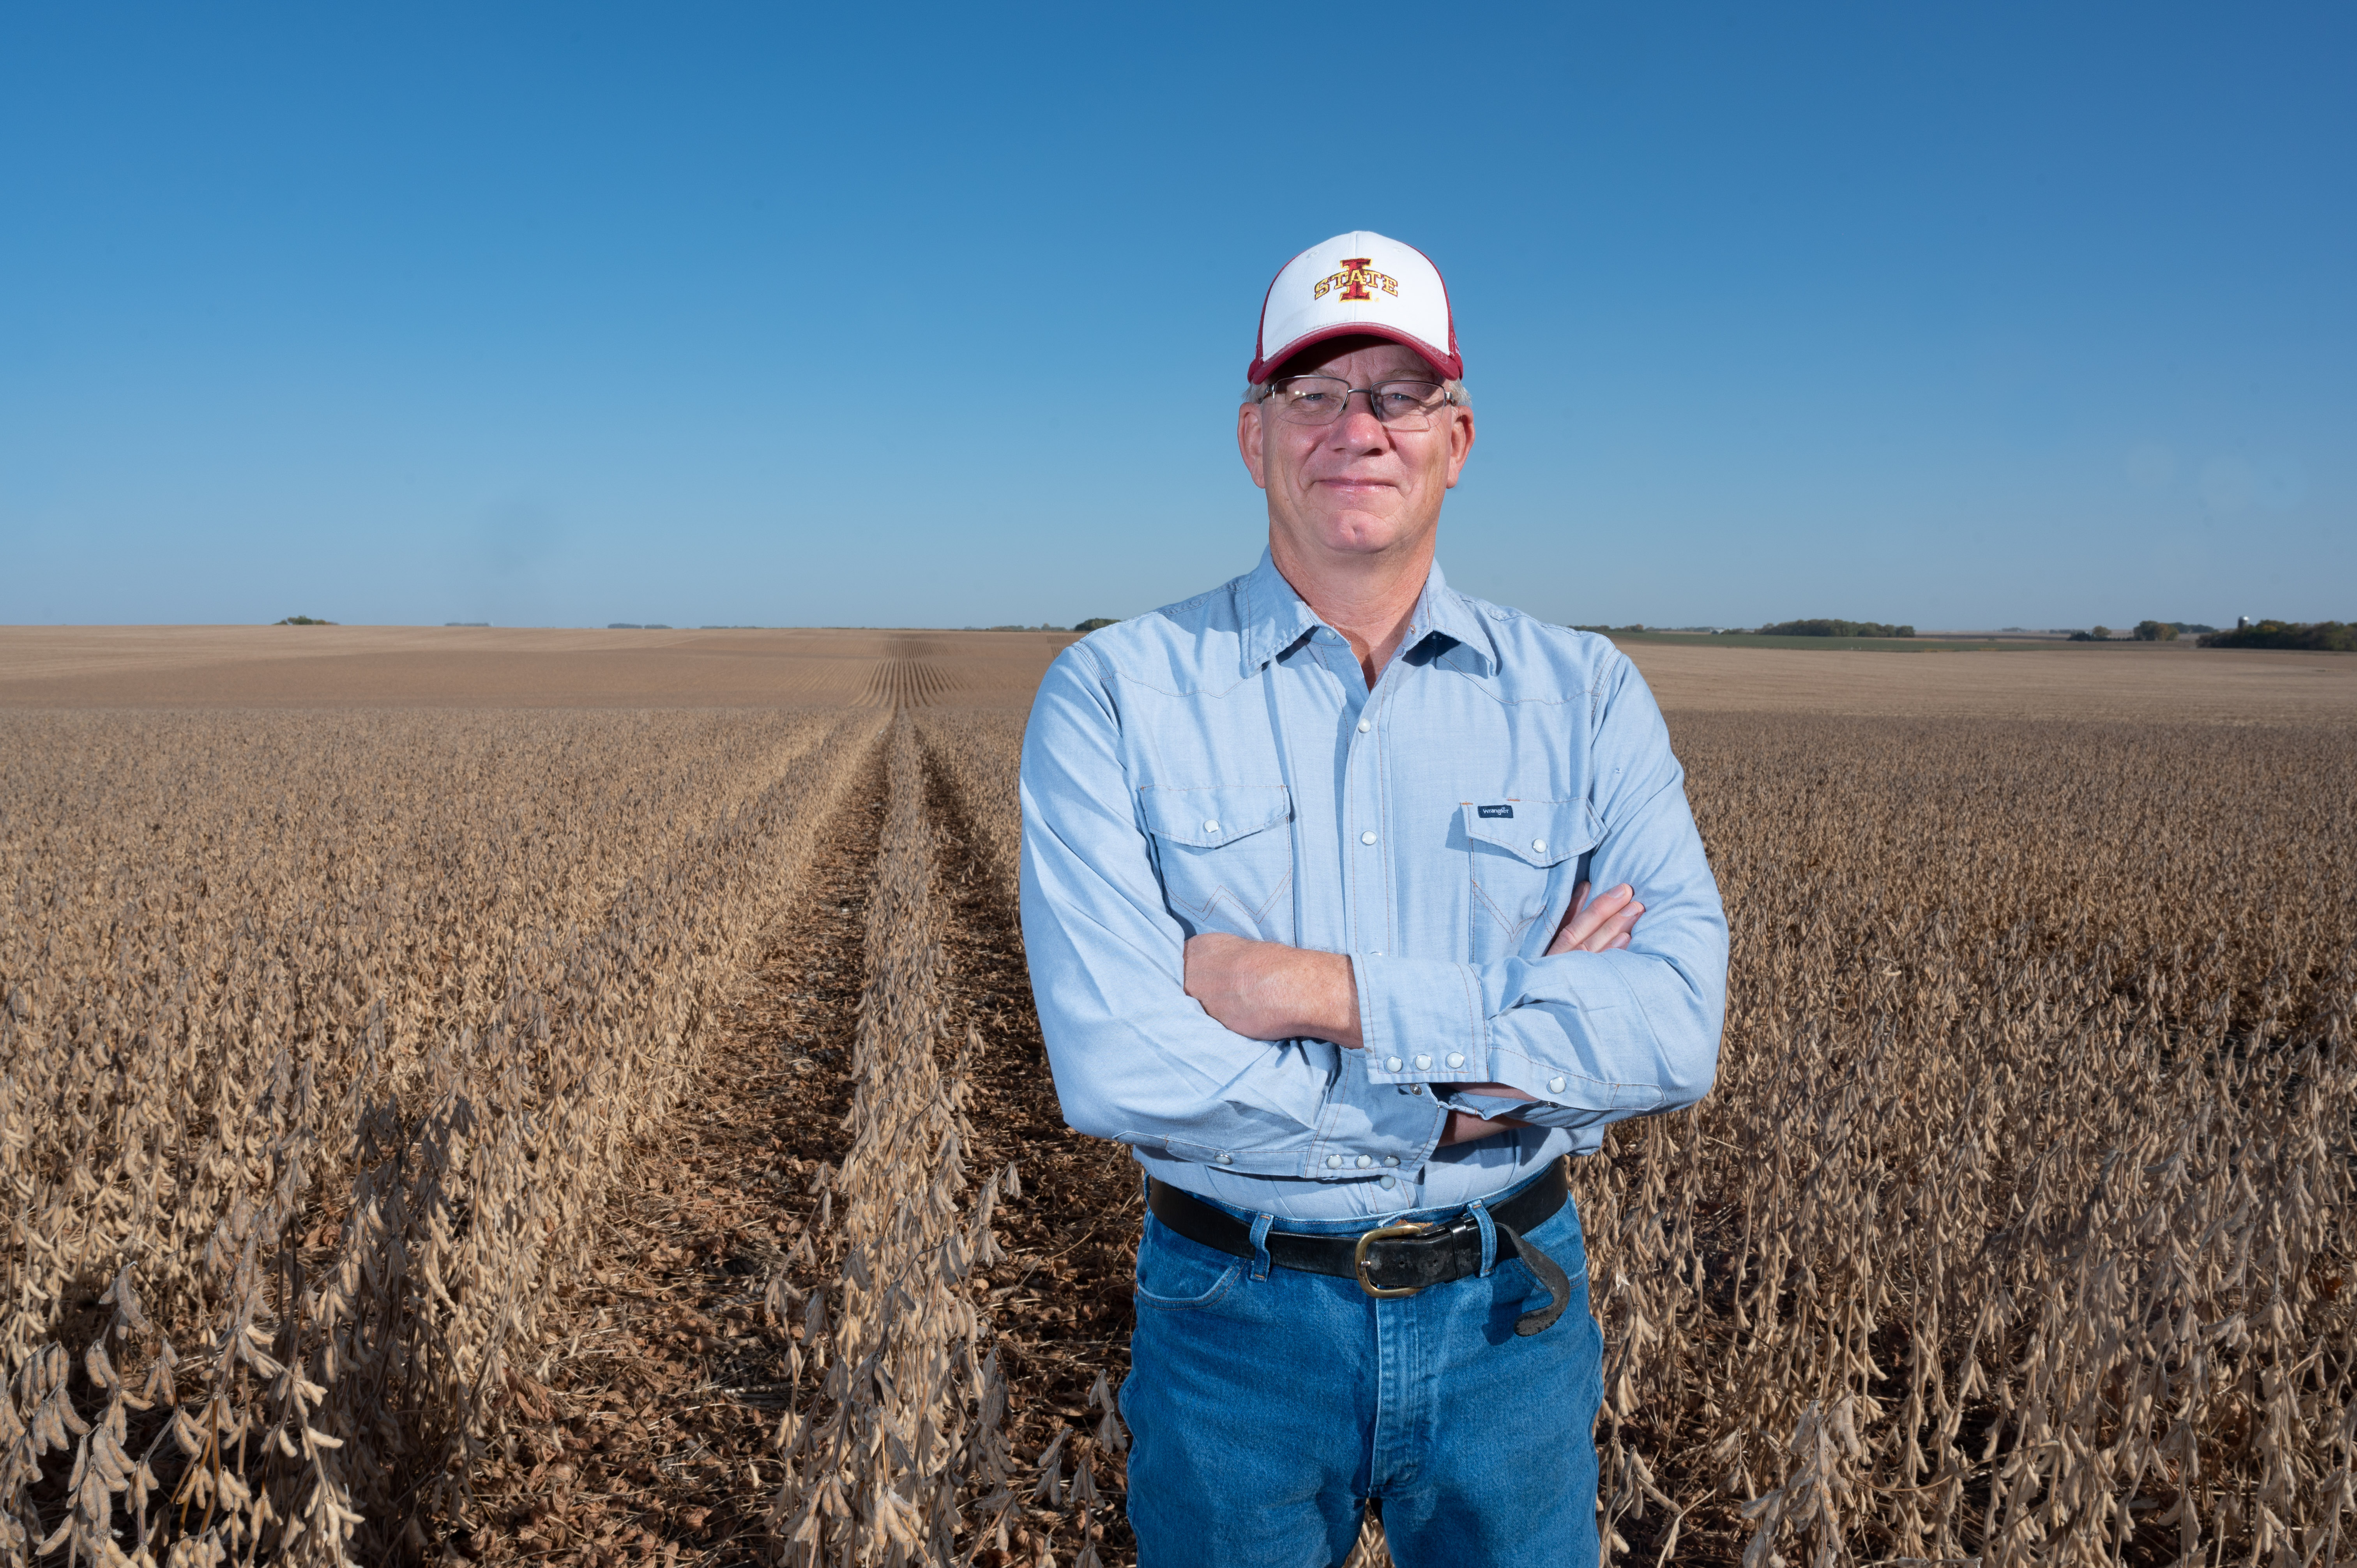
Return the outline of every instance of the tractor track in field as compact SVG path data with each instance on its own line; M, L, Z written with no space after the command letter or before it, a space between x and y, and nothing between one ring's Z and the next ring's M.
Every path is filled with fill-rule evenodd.
M743 980L667 1133L642 1150L635 1178L612 1192L602 1225L610 1262L564 1305L558 1351L536 1370L544 1394L523 1398L511 1454L475 1479L479 1503L449 1533L453 1555L490 1563L713 1564L767 1561L767 1498L780 1474L770 1438L792 1387L786 1341L763 1315L764 1279L781 1265L807 1278L814 1253L807 1239L828 1202L813 1179L844 1155L852 1040L863 977L867 903L887 807L884 742L878 736L827 827L795 901Z
M789 1404L810 1396L792 1370L796 1316L764 1309L765 1283L781 1273L797 1298L832 1283L826 1229L840 1197L825 1188L844 1157L870 902L888 811L888 728L859 765L795 898L732 999L680 1113L610 1199L602 1225L609 1253L590 1284L557 1305L554 1351L522 1380L505 1452L475 1477L475 1503L441 1531L447 1562L716 1564L772 1561L770 1503L782 1472L773 1436ZM992 1224L1005 1255L971 1283L1007 1386L1006 1438L1018 1468L1034 1475L1042 1451L1061 1438L1060 1470L1089 1459L1108 1502L1096 1509L1097 1550L1108 1565L1135 1557L1121 1510L1121 1440L1091 1396L1126 1374L1131 1273L1141 1213L1135 1167L1121 1148L1075 1134L1062 1123L1039 1031L1016 917L965 819L954 780L937 757L924 768L925 807L935 836L933 899L942 948L942 1065L973 1032L971 1180L1014 1164L1023 1196L1000 1200ZM1071 1561L1083 1544L1070 1518L1028 1507L1014 1520L1009 1555L984 1550L977 1562ZM920 703L932 682L895 675Z

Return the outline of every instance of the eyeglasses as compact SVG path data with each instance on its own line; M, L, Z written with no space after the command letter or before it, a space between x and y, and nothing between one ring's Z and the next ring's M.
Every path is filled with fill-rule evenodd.
M1276 416L1288 423L1309 425L1330 425L1343 417L1353 394L1365 393L1372 414L1387 428L1404 433L1430 430L1435 413L1456 401L1442 385L1426 381L1389 381L1370 388L1354 388L1344 379L1316 375L1286 377L1274 383L1262 401L1272 406Z

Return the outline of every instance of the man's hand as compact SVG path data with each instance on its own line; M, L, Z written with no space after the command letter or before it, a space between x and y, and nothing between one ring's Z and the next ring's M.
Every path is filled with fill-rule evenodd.
M1577 884L1569 908L1547 950L1548 957L1576 950L1600 952L1628 948L1634 927L1645 908L1635 897L1632 886L1623 883L1589 900L1587 882Z
M1478 1141L1529 1124L1515 1118L1504 1117L1488 1121L1466 1112L1451 1109L1439 1145L1445 1146ZM1457 1090L1496 1095L1500 1098L1521 1100L1534 1098L1506 1086L1495 1084L1451 1085Z
M1347 957L1215 932L1189 938L1184 947L1184 990L1217 1022L1235 1033L1255 1039L1318 1038L1355 1049L1362 1046L1354 977Z

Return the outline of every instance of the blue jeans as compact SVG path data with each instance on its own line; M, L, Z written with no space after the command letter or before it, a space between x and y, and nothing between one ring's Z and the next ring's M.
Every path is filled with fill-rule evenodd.
M1265 1254L1243 1260L1181 1238L1147 1213L1137 1261L1132 1369L1120 1392L1121 1412L1133 1434L1127 1504L1144 1568L1321 1568L1346 1561L1369 1499L1378 1499L1390 1552L1401 1568L1593 1568L1598 1561L1594 1423L1600 1398L1600 1332L1588 1309L1587 1265L1577 1207L1571 1200L1526 1236L1570 1276L1573 1302L1548 1330L1520 1338L1514 1322L1549 1296L1518 1259L1499 1259L1491 1271L1394 1300L1368 1297L1354 1280L1270 1267ZM1354 1234L1364 1221L1287 1223L1282 1229L1314 1234ZM1445 1221L1466 1211L1434 1208L1401 1218Z

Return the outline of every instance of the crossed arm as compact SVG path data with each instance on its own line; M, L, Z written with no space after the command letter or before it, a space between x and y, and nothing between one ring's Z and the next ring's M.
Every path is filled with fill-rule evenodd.
M1360 1007L1351 963L1346 956L1213 932L1188 939L1184 950L1184 989L1212 1019L1237 1034L1264 1041L1304 1037L1328 1040L1350 1048L1361 1048ZM1587 884L1581 882L1547 950L1548 956L1577 950L1601 952L1627 947L1643 907L1627 883L1589 899ZM1510 1119L1490 1121L1452 1109L1442 1144L1473 1142L1521 1124ZM1480 1083L1455 1086L1459 1092L1521 1100L1545 1098L1512 1085Z

